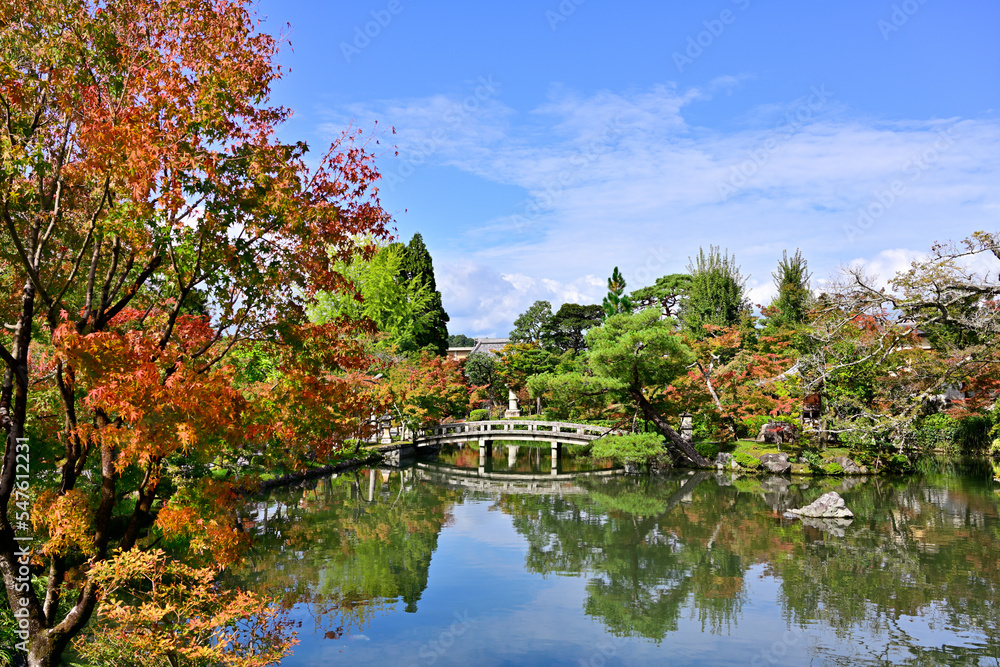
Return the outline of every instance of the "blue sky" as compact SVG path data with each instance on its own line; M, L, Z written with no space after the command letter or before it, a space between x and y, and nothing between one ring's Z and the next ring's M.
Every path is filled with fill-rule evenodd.
M419 230L431 252L452 334L506 335L514 318L534 301L598 303L614 266L620 267L630 290L685 268L700 246L720 245L736 255L755 303L768 303L773 293L770 275L784 250L802 249L819 287L843 264L855 263L888 278L936 241L959 240L975 230L1000 230L1000 3L993 0L858 0L655 2L572 0L447 3L433 0L265 1L257 7L269 30L289 37L278 61L291 70L274 87L272 100L296 112L282 131L287 140L307 140L317 153L350 123L366 131L397 130L383 136L381 197L404 241Z

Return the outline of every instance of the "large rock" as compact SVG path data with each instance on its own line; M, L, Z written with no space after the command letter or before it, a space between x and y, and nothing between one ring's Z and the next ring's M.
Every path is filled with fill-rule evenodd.
M796 428L791 424L783 422L772 422L763 425L756 439L759 442L763 442L773 444L779 444L794 442L797 438Z
M844 537L846 534L846 528L851 525L852 519L817 518L801 517L802 525L815 528L836 537Z
M789 456L785 453L768 453L762 455L760 460L763 467L773 474L783 474L791 471L791 465L788 460Z
M842 467L844 474L849 475L867 474L868 470L863 466L861 466L846 456L832 458L832 462L839 464Z
M731 469L735 467L732 454L721 452L717 454L715 461L715 465L717 469Z
M853 514L847 507L842 497L835 492L829 492L824 494L814 502L802 508L789 510L790 513L801 516L823 518L848 519L853 518Z

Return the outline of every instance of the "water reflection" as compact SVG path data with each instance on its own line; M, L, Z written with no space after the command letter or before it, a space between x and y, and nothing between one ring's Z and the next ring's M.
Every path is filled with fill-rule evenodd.
M998 664L1000 653L998 598L1000 538L997 497L988 478L942 477L919 480L851 479L794 480L735 478L705 472L669 477L587 477L515 487L481 479L474 488L436 466L389 471L371 470L323 481L311 488L276 492L256 511L254 529L262 539L251 570L240 575L283 599L313 623L302 628L303 644L287 665L315 664L319 644L333 640L356 663L388 661L394 655L430 665L420 654L463 608L486 620L447 652L433 651L435 664L575 664L595 656L587 618L616 641L614 654L626 663L669 659L670 664ZM810 502L829 489L839 491L855 514L854 524L836 527L787 519L785 510ZM524 620L546 603L561 634L556 639ZM526 627L517 648L486 629ZM566 589L558 602L545 602L544 590ZM345 642L363 635L371 642Z
M433 461L440 465L470 470L479 470L485 473L508 474L532 474L536 475L586 472L613 469L613 462L607 459L591 459L588 455L588 447L566 444L559 445L558 454L554 455L549 444L526 441L512 441L496 440L487 448L481 447L478 441L443 445Z
M400 602L403 611L414 612L427 583L427 570L442 527L448 524L450 507L459 493L431 485L415 486L413 470L365 470L320 480L307 488L277 490L256 509L254 527L259 536L247 570L241 574L255 581L255 587L283 600L286 606L296 604L309 609L315 632L334 635L363 631L375 616L395 609Z

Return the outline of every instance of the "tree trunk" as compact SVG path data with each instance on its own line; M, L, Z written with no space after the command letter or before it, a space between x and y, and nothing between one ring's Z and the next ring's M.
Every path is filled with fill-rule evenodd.
M696 450L693 445L673 429L653 407L645 397L640 388L634 387L630 389L630 393L646 417L655 424L660 431L667 437L672 447L696 466L704 468L710 468L714 465Z
M68 643L68 638L59 637L62 641L55 642L47 631L44 637L36 635L32 642L27 658L28 667L57 667L62 664L62 655Z
M735 419L731 416L725 417L726 412L716 391L712 382L711 375L714 365L714 361L707 372L700 362L696 362L697 367L702 375L708 390L719 413L725 420L729 422L729 428L734 440L738 438L738 433Z

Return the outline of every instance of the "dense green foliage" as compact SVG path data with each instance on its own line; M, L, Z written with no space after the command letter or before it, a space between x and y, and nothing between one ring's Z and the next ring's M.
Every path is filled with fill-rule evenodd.
M591 420L606 414L609 406L609 396L621 390L622 384L616 380L598 377L578 371L565 371L539 374L530 378L527 385L531 396L543 396L545 400L545 416L550 419L567 420Z
M680 317L686 329L697 338L705 337L705 325L724 327L737 324L743 316L749 314L750 304L745 295L746 278L742 276L734 256L721 252L717 246L710 246L707 254L702 247L697 256L691 260L688 266L691 281L686 290L686 296L680 310Z
M402 257L396 279L416 290L418 285L424 287L429 295L429 300L418 311L418 316L426 324L416 333L415 342L417 350L429 349L441 355L446 354L448 346L448 336L447 325L449 318L443 307L440 293L437 289L432 258L425 245L421 235L417 232L406 246L397 243L401 250Z
M472 338L463 334L452 334L448 336L447 342L449 347L473 347L475 344L475 339Z
M806 261L798 249L790 258L785 250L777 270L772 275L778 294L770 306L773 310L769 319L773 320L775 324L789 324L794 325L804 323L813 299L810 289L811 274L808 270Z
M593 329L587 334L587 342L590 349L589 364L596 375L626 384L633 384L639 387L658 387L667 385L686 371L693 360L693 354L676 332L670 322L659 318L659 314L654 311L644 311L636 314L621 314L608 318L602 327Z
M492 407L497 401L506 398L506 387L499 372L499 366L497 358L491 354L482 352L476 352L468 357L464 363L464 373L468 383L472 387L479 387L483 393L483 399L489 402Z
M510 340L515 343L539 342L546 325L552 317L551 306L550 302L542 300L537 300L526 311L518 316L514 322L514 328L510 333Z
M587 331L600 325L603 317L603 310L601 306L565 303L559 309L542 327L541 334L542 343L546 348L559 350L564 352L571 350L578 352L586 348L585 335Z
M435 321L429 310L434 299L433 288L420 276L405 280L401 279L405 258L405 246L393 244L381 247L369 260L358 256L347 262L340 262L336 268L353 283L356 292L322 292L317 295L315 305L310 312L310 318L321 325L339 318L369 319L384 337L379 340L378 347L393 348L406 354L420 351L433 332Z
M591 456L598 458L609 458L623 464L627 463L641 465L648 465L658 458L663 456L665 452L662 436L652 433L637 433L628 435L606 436L594 442L591 451Z
M636 310L643 310L649 308L659 308L664 317L676 317L692 280L691 276L687 274L670 274L658 278L653 285L638 289L631 293L630 298Z

